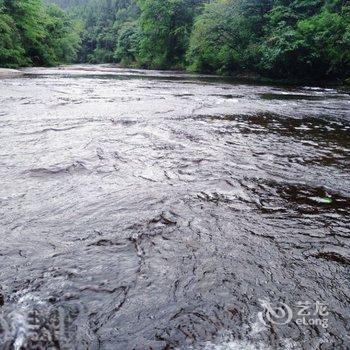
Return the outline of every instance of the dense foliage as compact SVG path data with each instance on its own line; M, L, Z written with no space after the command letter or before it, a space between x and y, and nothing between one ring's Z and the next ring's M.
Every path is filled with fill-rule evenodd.
M204 1L202 0L164 0L160 1L148 0L139 0L138 3L141 10L141 14L138 22L140 30L139 41L139 59L142 65L158 68L176 67L180 67L184 65L184 58L188 46L194 18L199 12Z
M113 62L149 68L186 68L194 71L233 74L245 72L280 78L345 78L350 76L350 2L346 0L46 0L46 3L56 3L69 12L70 16L54 7L43 7L40 0L0 0L1 7L0 18L0 65L52 64L74 58L78 47L77 28L72 28L71 15L82 22L82 44L77 56L79 62Z
M5 67L13 67L31 65L53 65L63 62L69 62L76 59L80 41L78 25L72 21L69 16L56 6L44 6L41 0L0 0L0 66Z
M300 78L304 77L323 78L329 76L337 76L350 75L350 15L348 1L338 0L331 1L313 0L278 0L274 1L242 0L214 0L206 6L202 14L196 19L187 56L190 66L193 70L230 73L237 71L248 70L257 72L274 77L295 77Z
M83 42L82 49L79 54L79 60L83 62L97 63L106 62L112 62L119 61L127 58L132 53L128 51L127 42L130 30L133 28L132 23L138 16L138 8L132 0L91 0L82 6L74 10L77 16L82 19L85 25L82 37ZM126 47L119 48L118 44L120 40L125 41ZM130 61L134 61L134 56L132 56ZM125 57L123 51L125 48Z
M48 4L53 4L53 3L58 5L62 8L65 9L73 7L82 5L86 3L86 0L46 0L44 1Z

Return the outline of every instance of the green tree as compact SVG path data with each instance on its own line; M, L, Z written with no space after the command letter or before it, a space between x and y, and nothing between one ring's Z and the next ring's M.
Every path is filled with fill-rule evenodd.
M199 71L223 73L227 74L240 69L245 69L251 66L255 59L257 48L257 33L262 30L262 21L267 8L263 10L261 3L254 7L257 3L240 0L215 0L205 6L204 12L196 19L193 32L192 33L187 57L191 70ZM253 16L248 16L249 12Z
M307 77L319 79L329 76L336 77L349 74L350 68L349 64L350 46L349 38L350 28L350 19L349 12L345 6L339 6L339 2L333 1L320 8L319 12L311 16L300 16L289 8L276 7L269 15L265 39L261 45L261 50L262 56L259 66L263 73L276 77ZM315 13L317 8L315 4L308 12L309 13ZM335 9L339 12L330 12Z
M142 65L153 68L159 68L180 67L184 65L184 61L195 14L198 12L203 2L199 0L138 0L141 11L141 15L139 20L140 30L140 42L139 59Z
M342 77L350 76L349 57L350 52L349 39L350 17L349 2L344 0L214 0L205 6L203 13L196 18L187 55L189 65L191 70L229 74L246 70L277 78L307 78L318 79Z
M53 65L62 62L69 62L76 57L76 52L79 46L79 34L78 27L70 18L70 17L56 6L52 6L48 8L44 6L41 0L0 0L0 62L1 66L12 67L30 65Z
M4 1L0 0L0 67L17 67L22 65L26 65L28 62L25 56L25 51L22 45L19 34L13 19L9 14L5 13L5 8Z
M125 22L119 30L118 35L118 39L117 46L115 51L114 56L117 62L121 62L124 65L131 65L137 61L138 57L139 37L139 33L138 28L136 22Z
M37 65L44 64L42 57L45 52L43 45L45 37L45 23L47 19L44 7L43 8L41 0L5 0L4 4L6 11L12 18L20 35L22 44L25 50L27 56L32 63Z
M70 16L56 6L49 6L47 10L48 19L45 26L47 35L46 36L46 42L48 53L46 60L47 63L53 64L74 62L77 58L77 52L80 47L81 41L80 37L81 27L80 23L72 20Z
M119 38L119 31L125 22L132 22L138 17L138 8L136 4L133 0L89 0L84 5L75 7L72 11L77 19L78 18L83 22L82 47L78 55L78 60L82 62L100 63L103 62L115 62L116 58L115 51L116 51Z

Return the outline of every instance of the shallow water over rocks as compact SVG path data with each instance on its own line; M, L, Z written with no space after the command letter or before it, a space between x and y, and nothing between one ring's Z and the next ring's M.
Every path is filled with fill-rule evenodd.
M346 91L320 88L266 86L224 81L214 77L86 65L47 69L41 68L25 69L25 76L0 80L0 225L0 307L0 349L121 349L348 349L350 345L349 307L350 237L350 96ZM327 305L327 325L298 323L298 302L308 303L310 312L319 303ZM293 311L293 318L286 324L260 321L259 315L264 309L264 300L277 307L282 302ZM306 321L319 319L318 315L308 315Z

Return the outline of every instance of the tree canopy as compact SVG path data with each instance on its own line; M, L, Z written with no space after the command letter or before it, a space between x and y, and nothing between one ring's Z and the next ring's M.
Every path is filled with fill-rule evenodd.
M64 12L56 5L44 6L41 0L0 0L0 66L7 67L13 67L31 65L55 65L62 62L70 62L76 59L80 43L79 28L78 23L74 22L68 14Z
M114 62L129 66L166 69L187 69L192 71L225 74L251 72L274 78L311 78L316 79L350 77L350 3L346 0L46 0L46 6L39 0L0 0L0 62L1 66L48 65L71 61L97 63ZM64 8L66 12L51 4L52 2Z

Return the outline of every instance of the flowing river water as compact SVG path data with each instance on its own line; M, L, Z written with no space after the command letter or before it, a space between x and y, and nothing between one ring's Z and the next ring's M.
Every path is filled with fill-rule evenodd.
M106 349L110 350L177 349L250 349L350 349L350 96L348 91L339 89L267 86L226 81L212 77L87 65L47 69L41 68L24 69L24 76L0 80L0 264L0 349Z

